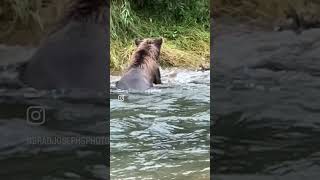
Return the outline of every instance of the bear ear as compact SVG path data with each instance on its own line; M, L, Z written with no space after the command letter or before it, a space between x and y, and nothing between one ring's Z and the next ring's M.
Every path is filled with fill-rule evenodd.
M143 41L140 39L135 39L135 45L138 46L139 46L139 44Z
M162 38L157 38L159 39L155 39L154 42L156 46L160 48L162 44L163 40Z

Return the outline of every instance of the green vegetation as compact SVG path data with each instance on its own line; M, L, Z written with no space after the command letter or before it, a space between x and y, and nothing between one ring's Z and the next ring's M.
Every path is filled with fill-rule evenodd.
M211 16L216 17L227 15L234 17L238 17L245 18L251 20L265 20L265 22L271 22L278 19L285 18L285 12L289 10L290 6L296 10L300 14L303 16L315 16L319 15L320 11L320 1L316 0L211 0Z
M39 12L38 9L40 9L41 4L36 1L24 0L4 0L0 2L0 20L1 22L5 22L7 23L2 23L1 30L1 37L5 36L11 33L18 26L22 26L27 27L32 24L36 23L40 28L43 28L40 18Z
M59 17L63 15L64 8L67 0L52 1L36 0L2 0L0 3L0 43L13 44L37 44L42 37L44 35L51 25L55 24L59 18Z
M164 43L161 52L161 66L174 66L190 68L198 68L200 64L208 66L209 62L210 34L209 30L210 26L209 17L209 0L111 0L111 6L110 28L111 38L111 59L110 66L112 71L122 71L126 66L134 48L134 39L138 38L157 37L164 37ZM68 0L51 1L35 0L4 0L0 2L0 41L15 44L24 44L30 42L36 44L50 27L56 23L59 17L63 16L64 8Z
M197 67L201 64L208 64L209 62L210 34L209 29L210 25L209 18L209 1L205 0L173 0L112 0L111 3L111 53L111 61L110 65L113 72L125 69L134 48L134 39L138 38L157 37L164 37L164 43L161 52L161 66L170 66L189 67L193 68Z

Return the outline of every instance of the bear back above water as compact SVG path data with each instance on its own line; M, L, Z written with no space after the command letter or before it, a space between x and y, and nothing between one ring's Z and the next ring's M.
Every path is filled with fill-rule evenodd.
M163 38L153 39L147 38L149 39L138 40L134 40L137 47L131 58L130 66L129 67L120 80L116 83L116 87L120 89L127 90L137 90L141 91L146 90L154 86L152 84L161 84L161 79L159 67L159 61L160 51L162 44Z
M24 70L21 74L21 79L28 85L37 89L86 89L103 91L107 89L108 82L107 78L108 70L108 56L107 56L109 40L107 31L108 27L108 5L105 0L98 0L94 1L88 0L77 0L72 2L67 10L65 15L55 28L43 42L30 60L28 61Z

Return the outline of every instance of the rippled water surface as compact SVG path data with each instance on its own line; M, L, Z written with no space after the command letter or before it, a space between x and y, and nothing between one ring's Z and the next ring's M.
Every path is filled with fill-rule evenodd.
M29 58L35 50L34 48L16 47L9 47L0 45L0 52L1 63L0 70L0 177L5 179L46 180L67 180L71 179L100 180L106 179L108 171L107 152L106 135L109 121L107 121L108 111L104 92L93 92L86 90L36 90L29 87L20 81L19 76L25 60ZM170 69L161 71L163 84L155 87L146 93L131 93L117 92L113 83L120 77L112 76L111 93L111 174L112 179L209 179L209 72ZM32 139L37 137L54 138L71 138L78 137L99 138L100 141L87 144L77 143L44 142L33 143ZM39 106L45 109L45 122L42 126L32 125L26 121L26 113L29 106ZM125 95L125 101L118 101L118 95Z
M105 93L101 92L93 92L85 90L62 90L39 91L29 87L19 80L19 73L24 61L34 52L34 48L13 47L0 46L0 153L0 179L46 180L103 180L107 179L108 167L108 163L105 159L108 140L107 133L108 122L106 118L108 110L106 104ZM37 106L45 109L45 123L41 125L30 124L27 120L27 111L30 106ZM70 138L80 138L84 138L81 142L71 141ZM89 143L83 141L85 138L93 140ZM64 143L62 141L63 138L69 140Z
M286 180L312 180L319 179L320 173L320 98L320 75L320 29L307 30L298 35L291 31L271 32L248 29L235 25L224 27L221 32L229 28L233 30L214 36L215 45L213 88L214 122L213 150L213 157L214 177L218 180L265 180L273 180L277 179Z
M141 93L134 93L120 92L115 89L114 84L120 77L116 76L111 77L112 84L111 103L111 175L112 179L159 179L163 180L176 179L209 179L209 131L210 123L209 110L210 106L209 102L210 92L210 72L193 71L173 69L161 70L163 84L156 86L147 92ZM118 101L118 95L125 95L124 101Z

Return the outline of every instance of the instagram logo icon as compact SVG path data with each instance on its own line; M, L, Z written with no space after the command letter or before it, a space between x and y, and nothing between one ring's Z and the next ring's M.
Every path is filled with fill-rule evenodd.
M31 106L27 108L27 123L33 125L41 125L45 123L45 109L43 107L39 106Z

